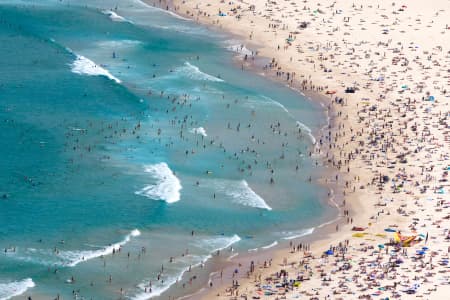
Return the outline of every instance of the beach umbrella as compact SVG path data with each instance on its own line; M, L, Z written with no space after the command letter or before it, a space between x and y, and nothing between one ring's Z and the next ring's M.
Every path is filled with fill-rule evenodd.
M334 254L332 250L328 250L324 252L326 255L333 255Z
M385 246L383 244L380 244L379 243L378 248L383 249L384 249Z

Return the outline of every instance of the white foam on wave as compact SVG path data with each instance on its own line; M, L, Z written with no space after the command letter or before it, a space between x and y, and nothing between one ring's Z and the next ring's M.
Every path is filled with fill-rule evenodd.
M231 237L227 237L225 236L213 238L206 239L202 241L199 243L200 247L206 250L210 253L213 253L218 251L224 249L228 248L242 239L236 234Z
M338 217L335 218L329 221L323 223L318 226L317 227L317 228L321 228L334 223L341 219L342 218L338 216Z
M184 66L176 68L175 72L185 77L195 80L202 81L222 82L225 81L221 79L203 72L196 66L189 63L190 62L185 62Z
M141 234L138 229L134 229L121 241L117 243L101 248L103 249L95 250L71 251L63 251L59 252L58 256L64 261L63 266L73 267L77 265L82 262L88 261L88 260L103 256L109 255L118 250L123 246L130 241L132 237L136 237Z
M151 165L147 165L145 168L145 172L149 173L155 179L155 183L147 186L140 190L134 193L156 200L162 200L168 203L172 203L176 202L180 200L180 191L182 187L180 180L175 176L173 172L165 162L160 163Z
M150 279L145 280L136 286L142 291L128 298L135 300L147 300L159 296L166 291L173 285L182 280L183 275L191 268L196 267L205 262L212 257L212 254L216 252L230 247L235 243L241 240L238 235L234 235L231 237L226 237L226 236L214 238L208 238L196 244L209 254L195 256L189 255L190 262L185 264L177 274L169 275L163 274L164 283L159 282L154 282L150 293L148 283ZM145 292L146 288L148 292Z
M247 55L248 56L252 56L253 54L254 53L243 45L239 45L239 44L237 45L231 45L226 47L226 49L235 53L239 54L243 56Z
M23 280L5 283L0 283L0 300L7 300L17 296L21 295L26 292L29 288L35 287L35 284L31 278L28 278Z
M147 8L151 8L153 10L160 11L164 13L168 14L178 19L187 21L191 21L191 19L187 18L186 18L175 13L169 10L166 10L158 7L152 6L142 1L138 0L136 1Z
M220 185L218 189L223 192L227 195L233 198L233 202L246 206L252 207L269 210L273 209L266 203L264 199L251 189L246 180L242 180L237 182L235 181L224 182L225 184Z
M307 235L311 235L314 232L315 228L313 228L315 227L304 230L297 234L291 235L282 239L286 240L289 240L298 238L303 237ZM291 232L290 234L292 234Z
M303 130L304 130L311 140L312 144L316 144L316 140L312 133L311 129L300 121L296 121L297 127ZM264 96L262 97L265 98L272 102L274 105L279 107L289 114L289 116L295 119L294 117L285 106L278 102L268 97Z
M208 137L207 136L206 130L202 127L197 127L199 128L193 128L189 131L192 133L204 136L204 137Z
M133 239L141 234L139 230L135 229L126 235L122 241L103 247L96 247L100 249L92 250L83 250L75 251L77 250L60 251L56 253L54 251L47 249L42 249L28 248L23 252L18 250L13 257L18 260L50 266L74 267L80 263L96 258L112 254L113 252L118 250Z
M110 73L110 72L99 65L98 65L91 60L81 55L75 54L76 55L76 59L74 61L71 65L72 69L71 69L73 73L82 74L80 75L97 76L105 76L110 79L116 82L117 83L121 83L121 81Z
M276 246L277 244L278 246L278 242L276 241L274 241L274 242L268 245L260 247L263 249L268 249Z
M136 300L146 300L155 297L159 296L166 291L173 285L180 281L181 281L183 275L188 272L190 267L195 267L199 265L203 262L203 258L200 256L189 255L184 257L184 259L190 258L189 263L183 264L178 273L169 275L167 269L165 273L161 274L161 279L165 281L152 282L151 290L148 284L151 279L147 279L138 284L137 286L141 291L132 296L128 297L129 299Z
M184 33L188 33L192 34L192 33L197 31L198 33L199 29L197 28L193 28L188 26L178 25L177 24L165 25L157 24L153 22L149 24L148 25L148 26L164 30L168 30L178 32Z
M115 12L111 10L105 10L101 12L108 16L112 21L121 22L127 22L131 23L132 22L123 17L119 15Z
M277 101L276 101L269 97L262 95L261 96L262 98L266 100L265 102L259 101L258 102L254 100L249 101L249 103L254 109L254 105L272 105L276 106L280 108L288 114L291 118L295 120L294 116L289 111L284 105ZM307 126L301 122L296 120L296 123L297 127L305 131L308 136L313 144L314 145L316 144L316 140L312 133L311 129Z
M110 48L128 48L133 47L137 45L142 44L142 42L137 40L130 40L126 39L122 40L108 40L96 42L99 47Z
M307 126L299 121L296 121L297 127L303 130L304 130L311 140L314 146L316 144L316 140L312 133L311 129Z
M293 118L292 114L289 111L284 105L277 101L269 97L262 95L261 96L262 98L266 100L265 104L273 105L278 107L282 109L284 111L289 114L289 116Z

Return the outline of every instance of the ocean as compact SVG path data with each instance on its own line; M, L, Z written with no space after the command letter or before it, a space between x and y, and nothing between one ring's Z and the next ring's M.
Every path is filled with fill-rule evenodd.
M320 174L315 159L309 156L313 148L314 136L327 122L323 107L281 84L236 67L235 58L239 43L236 39L136 0L110 1L1 0L0 5L0 247L0 299L53 299L58 296L62 299L157 299L188 288L193 273L214 271L214 256L227 257L254 249L260 251L312 233L315 227L333 217L337 212L327 204L327 190L312 181Z

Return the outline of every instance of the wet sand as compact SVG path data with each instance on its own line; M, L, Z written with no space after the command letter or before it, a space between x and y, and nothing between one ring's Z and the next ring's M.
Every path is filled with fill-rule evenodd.
M258 57L269 57L263 71L290 85L295 84L305 91L320 93L329 99L328 104L334 126L322 137L322 147L317 147L315 152L330 166L321 183L334 186L335 199L342 212L338 223L314 232L311 245L304 238L269 254L272 259L254 257L254 266L250 267L249 258L225 270L222 278L213 277L211 287L194 298L213 299L290 299L306 297L313 299L370 299L376 297L441 299L450 291L448 259L450 250L448 181L449 153L449 79L450 45L448 19L449 0L441 0L430 3L411 1L407 3L385 1L369 4L363 1L248 1L207 3L197 0L156 4L199 22L241 36L243 43L258 45ZM405 237L413 237L414 243L397 242L396 232Z

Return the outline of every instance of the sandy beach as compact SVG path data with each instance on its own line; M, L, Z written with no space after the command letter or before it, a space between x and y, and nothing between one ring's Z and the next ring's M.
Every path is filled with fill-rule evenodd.
M333 124L317 141L313 156L325 164L329 170L326 177L316 179L326 185L335 186L333 198L341 211L339 221L313 233L314 243L292 240L289 247L273 252L270 259L240 262L211 277L207 290L190 298L215 299L377 299L403 298L446 299L450 290L450 275L448 263L450 252L449 150L450 55L449 0L396 2L383 0L369 5L366 1L267 1L261 0L208 2L196 0L166 2L146 1L208 26L212 26L241 37L243 44L235 50L241 51L240 62L244 71L255 57L268 60L260 72L277 78L288 86L299 87L301 92L318 92L328 99L327 107Z

